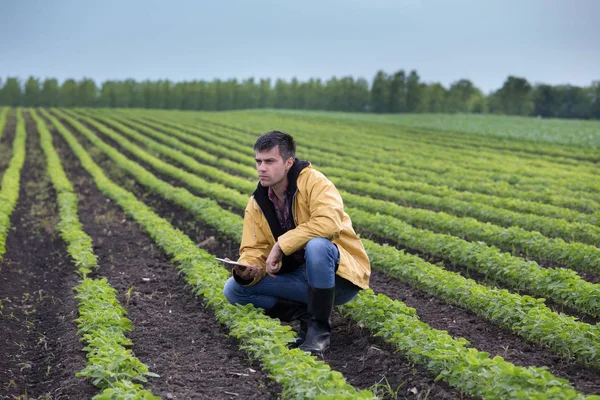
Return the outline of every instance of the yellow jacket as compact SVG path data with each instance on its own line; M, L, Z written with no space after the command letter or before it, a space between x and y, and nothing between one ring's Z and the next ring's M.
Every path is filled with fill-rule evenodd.
M320 172L316 170L307 162L296 159L288 178L292 187L297 188L293 197L292 212L296 228L280 235L278 241L284 255L288 256L305 246L310 239L319 237L328 239L337 245L340 253L340 261L336 274L363 289L369 288L370 263L363 245L353 229L350 217L344 210L342 198L334 185ZM276 240L267 219L256 198L260 190L267 192L259 183L257 190L250 198L245 210L243 235L239 252L240 257L237 261L243 264L260 266L261 272L251 281L236 280L247 287L255 284L266 276L266 260ZM295 169L296 176L293 175Z

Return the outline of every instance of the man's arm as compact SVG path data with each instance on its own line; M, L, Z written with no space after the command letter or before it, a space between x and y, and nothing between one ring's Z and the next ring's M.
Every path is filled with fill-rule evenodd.
M344 208L342 199L337 189L324 175L317 171L312 171L307 183L310 211L310 218L307 222L300 224L294 229L287 232L279 237L278 242L284 254L289 255L304 247L309 240L318 237L325 238L331 240L338 238L343 227L342 223L344 216Z
M243 285L248 286L253 285L262 279L265 275L265 264L270 248L268 241L258 223L262 215L254 215L254 199L251 198L246 207L244 217L244 224L242 238L239 252L240 257L237 261L242 264L256 267L256 272L251 279L244 279L234 271L233 275L237 282Z

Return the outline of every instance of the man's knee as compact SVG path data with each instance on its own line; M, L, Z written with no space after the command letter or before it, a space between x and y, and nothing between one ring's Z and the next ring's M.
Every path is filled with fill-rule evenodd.
M326 257L331 255L337 249L335 245L330 240L323 238L313 238L307 242L305 249L305 253L306 257Z

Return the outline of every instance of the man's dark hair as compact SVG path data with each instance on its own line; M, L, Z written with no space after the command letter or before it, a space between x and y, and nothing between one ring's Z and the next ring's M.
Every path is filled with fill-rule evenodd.
M260 152L268 151L278 145L280 155L281 155L284 161L290 157L295 158L296 145L293 137L288 134L278 131L270 131L260 136L254 144L254 150Z

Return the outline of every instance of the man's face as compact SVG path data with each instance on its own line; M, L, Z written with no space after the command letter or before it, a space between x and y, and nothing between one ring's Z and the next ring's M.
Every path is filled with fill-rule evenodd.
M269 150L261 152L255 151L256 166L259 176L260 183L264 187L268 187L275 186L286 181L287 174L286 169L289 169L293 163L293 159L289 158L288 160L284 161L279 151L279 147L275 146Z

